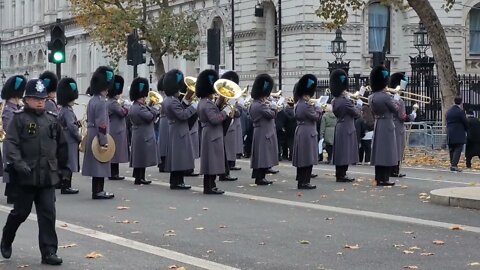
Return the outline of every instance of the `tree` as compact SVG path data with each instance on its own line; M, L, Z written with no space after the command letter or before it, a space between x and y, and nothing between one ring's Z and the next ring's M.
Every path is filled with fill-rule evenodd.
M385 5L389 5L400 9L404 9L410 7L415 11L420 19L423 23L429 35L432 51L437 67L437 72L442 101L442 111L445 112L454 104L454 97L460 94L458 80L456 71L444 29L435 11L429 1L421 0L385 0L380 1ZM316 11L317 16L327 20L327 27L333 28L341 26L347 23L348 14L349 10L357 10L362 8L367 4L362 0L344 0L340 1L334 0L322 0L320 6ZM443 7L447 11L451 9L456 0L445 0ZM445 122L445 114L443 114L442 121Z
M167 0L71 0L72 9L76 22L86 30L94 41L101 46L110 58L112 66L117 66L120 59L126 55L127 35L137 28L140 40L145 41L155 63L157 77L165 73L165 69L162 56L169 54L175 57L182 56L188 60L195 60L198 56L198 40L193 33L197 33L196 17L190 14L180 13L174 13Z

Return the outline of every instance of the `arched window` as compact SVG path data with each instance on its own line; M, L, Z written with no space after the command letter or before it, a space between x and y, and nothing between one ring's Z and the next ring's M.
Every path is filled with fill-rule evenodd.
M33 55L32 52L29 52L27 57L27 61L28 65L32 65L34 61L33 59Z
M480 55L480 4L477 4L475 7L470 10L469 23L470 29L470 54L473 55Z
M10 55L9 65L11 68L15 67L15 63L14 56L12 55Z
M75 55L72 56L71 65L71 76L72 78L76 78L77 72L77 56Z
M371 3L368 8L368 20L369 30L368 34L369 38L369 53L378 52L383 52L390 53L390 8L386 6L379 3Z
M18 66L20 67L24 66L24 62L23 55L21 54L19 54L18 59Z
M44 64L44 54L42 50L39 50L37 53L37 63L40 64Z

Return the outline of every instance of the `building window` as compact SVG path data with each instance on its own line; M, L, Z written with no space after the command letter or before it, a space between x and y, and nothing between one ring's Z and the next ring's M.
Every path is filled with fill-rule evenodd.
M473 8L470 12L470 54L473 55L480 55L480 9L476 8Z
M378 52L383 52L390 53L390 8L379 3L374 3L368 6L368 16L369 34L368 32L369 40L369 53Z

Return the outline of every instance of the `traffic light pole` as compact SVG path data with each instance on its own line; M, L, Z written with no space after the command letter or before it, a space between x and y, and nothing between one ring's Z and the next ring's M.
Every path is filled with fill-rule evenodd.
M56 74L58 79L60 80L61 78L61 65L62 64L58 63L56 65Z
M138 77L137 65L133 65L134 70L133 71L133 77L136 78Z

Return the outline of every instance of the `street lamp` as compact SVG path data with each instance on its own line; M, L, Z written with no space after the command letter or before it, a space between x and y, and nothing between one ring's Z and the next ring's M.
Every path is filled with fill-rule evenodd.
M335 61L333 62L328 62L328 68L331 74L334 70L338 69L342 69L348 74L349 67L350 61L345 63L342 59L344 55L345 55L347 51L347 46L346 48L347 41L345 41L342 37L342 31L338 28L335 33L335 39L331 41L331 52L335 57Z
M2 87L4 85L6 78L6 76L4 72L3 71L1 77Z
M429 37L427 32L422 22L420 20L419 24L419 28L418 31L414 32L414 46L418 51L420 56L422 57L426 55L426 51L428 50L430 46Z
M147 66L148 66L149 72L149 82L152 83L152 76L154 65L152 58L150 58L150 60Z
M24 74L24 76L28 79L29 74L30 75L27 69Z

